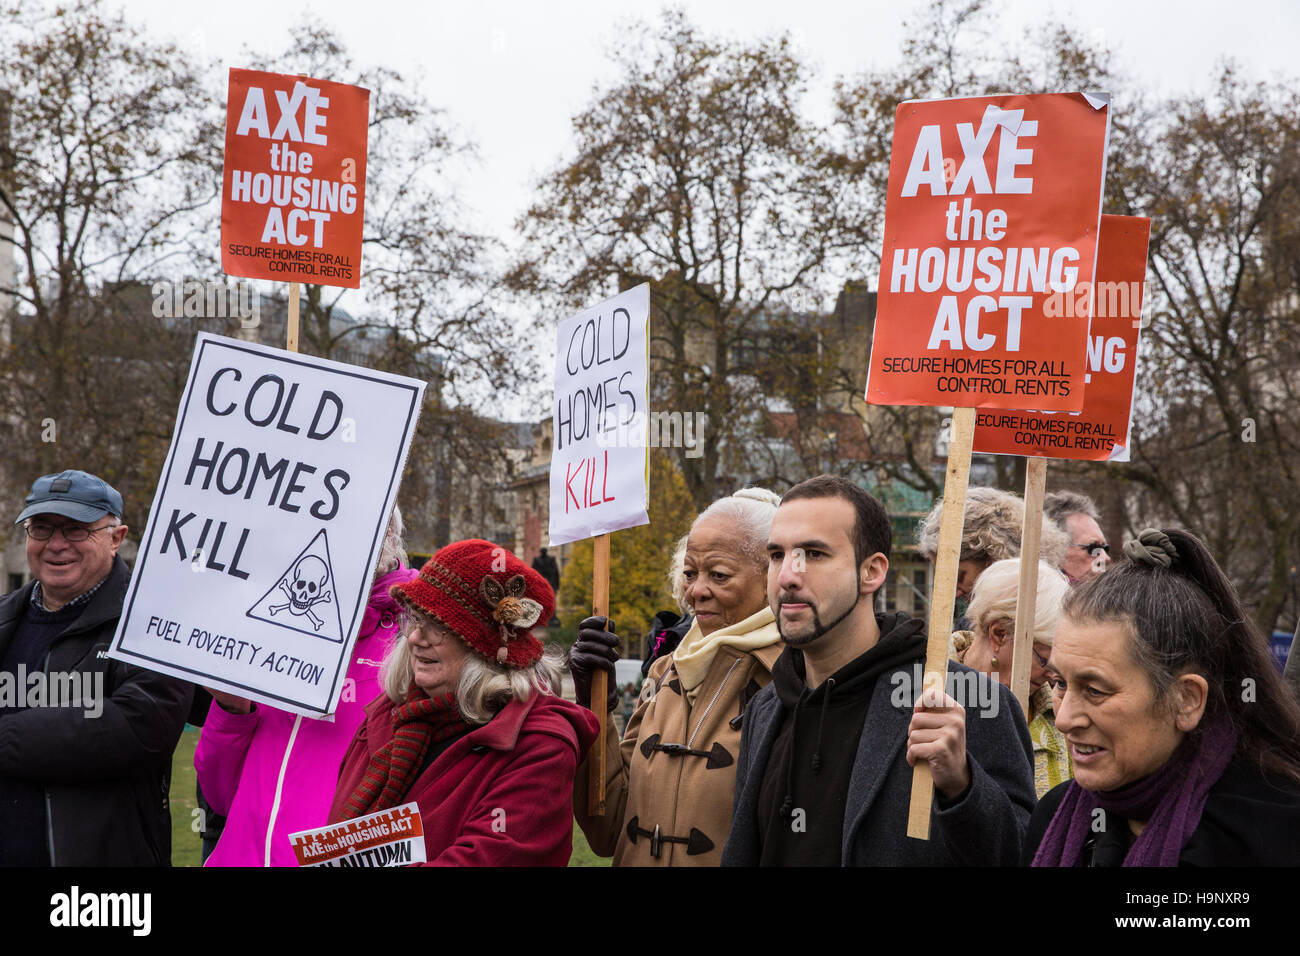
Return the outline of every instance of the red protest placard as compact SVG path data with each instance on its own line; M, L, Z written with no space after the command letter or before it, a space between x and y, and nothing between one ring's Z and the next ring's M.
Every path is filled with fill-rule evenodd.
M303 77L232 68L230 73L222 203L222 266L227 275L358 288L360 277L369 93L364 88Z
M1088 315L1048 318L1043 309L1049 296L1092 281L1104 171L1109 112L1105 96L1074 93L966 98L901 104L897 111L886 205L885 235L866 401L881 404L1044 409L1076 412L1082 407Z
M1091 301L1093 312L1087 347L1087 371L1083 411L1078 415L1025 411L982 410L977 414L974 442L975 452L1087 460L1128 460L1130 425L1150 227L1149 218L1104 215L1101 220L1095 284L1053 297L1048 303L1047 314L1069 318L1088 313Z
M312 830L296 832L289 835L298 865L306 867L383 867L400 866L426 862L426 856L421 818L417 802L413 802Z

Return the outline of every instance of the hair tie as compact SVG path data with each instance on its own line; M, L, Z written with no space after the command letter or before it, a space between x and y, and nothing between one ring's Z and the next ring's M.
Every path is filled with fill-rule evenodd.
M1127 541L1124 546L1124 552L1131 560L1153 567L1168 569L1180 559L1176 547L1164 532L1154 528L1148 528L1141 531L1137 538Z

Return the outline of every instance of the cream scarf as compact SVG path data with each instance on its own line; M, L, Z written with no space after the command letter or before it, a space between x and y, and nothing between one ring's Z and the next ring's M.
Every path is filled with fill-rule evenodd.
M717 629L706 636L701 633L697 618L674 652L673 659L683 689L690 704L694 706L697 693L707 675L718 648L725 645L744 652L751 652L778 642L780 637L771 608L765 605L761 610L740 622Z

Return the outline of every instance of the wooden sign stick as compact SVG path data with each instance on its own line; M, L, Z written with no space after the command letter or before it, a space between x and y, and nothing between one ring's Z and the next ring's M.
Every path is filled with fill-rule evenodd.
M1024 497L1025 518L1022 531L1020 575L1018 587L1011 681L1011 689L1021 706L1027 721L1029 717L1029 693L1030 661L1036 612L1037 584L1047 463L1047 458L1029 456L1026 460L1026 479Z
M294 352L298 352L300 295L300 283L292 281L289 285L289 291L286 336L286 350Z
M975 419L975 408L954 408L951 425L945 485L932 595L923 687L945 689L949 646L951 636L966 493L969 475ZM933 782L929 764L922 760L914 768L907 831L908 837L929 840Z
M607 708L608 698L608 676L604 668L597 668L592 676L591 697L592 709L599 721L599 730L589 763L588 804L592 815L603 816L605 811L606 761L605 735L608 718ZM610 534L606 533L594 537L593 578L593 616L608 617L610 562Z

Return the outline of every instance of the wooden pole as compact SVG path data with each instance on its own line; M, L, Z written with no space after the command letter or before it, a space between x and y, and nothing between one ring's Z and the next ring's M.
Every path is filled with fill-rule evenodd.
M1029 677L1036 606L1038 569L1047 465L1047 458L1029 457L1026 461L1026 477L1024 497L1025 518L1022 531L1020 575L1018 587L1011 681L1011 689L1028 720Z
M597 668L592 676L591 697L591 708L599 720L599 732L593 747L594 753L589 761L588 804L591 813L596 816L603 816L605 811L606 751L604 740L608 718L607 706L608 698L608 676L604 668ZM609 609L610 535L606 533L594 537L593 584L593 615L607 618Z
M968 482L975 420L975 408L955 408L952 417L944 495L933 586L923 687L945 689L949 646L951 634L966 492ZM914 768L907 831L908 837L929 840L933 782L929 764L922 760Z
M286 350L294 352L298 352L300 293L300 284L292 281L289 285L289 292L286 337Z

